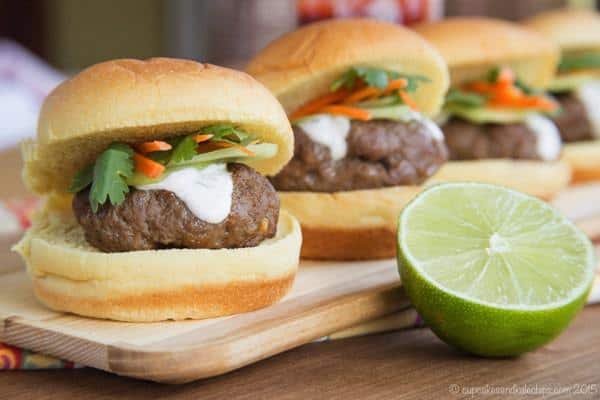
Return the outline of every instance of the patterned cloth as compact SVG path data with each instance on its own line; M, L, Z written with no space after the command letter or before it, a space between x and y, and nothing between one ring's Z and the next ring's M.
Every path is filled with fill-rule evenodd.
M60 360L53 357L43 355L26 350L21 349L16 347L0 343L0 370L26 370L49 369L66 369L80 366L71 362Z

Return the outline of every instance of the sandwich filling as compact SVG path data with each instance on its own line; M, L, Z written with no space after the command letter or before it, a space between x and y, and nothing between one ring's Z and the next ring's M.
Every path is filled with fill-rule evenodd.
M492 159L499 158L551 161L560 158L561 144L559 131L551 118L560 114L560 105L556 100L525 85L510 69L504 67L491 69L484 78L451 89L446 98L443 115L442 128L450 154L450 159L457 160Z
M447 159L447 152L442 134L437 125L420 113L410 95L421 85L429 82L429 78L367 67L354 67L347 71L331 84L329 92L305 104L290 115L295 139L294 157L280 173L271 179L276 189L284 191L302 191L329 192L370 189L402 185L418 185L434 174Z
M559 128L562 139L566 142L574 142L594 140L600 139L600 112L597 105L600 100L600 82L599 78L600 64L600 54L596 51L574 51L563 54L558 70L558 75L550 86L550 90L554 93L562 108L562 112L553 119Z
M162 140L134 144L114 143L100 155L94 163L81 170L73 179L70 190L76 194L73 200L73 210L78 221L85 231L86 240L101 251L111 252L172 248L232 248L256 246L266 239L275 236L279 210L279 201L274 189L267 179L242 162L257 158L269 158L276 154L278 146L268 143L261 143L251 135L232 125L220 124L202 128L200 132Z

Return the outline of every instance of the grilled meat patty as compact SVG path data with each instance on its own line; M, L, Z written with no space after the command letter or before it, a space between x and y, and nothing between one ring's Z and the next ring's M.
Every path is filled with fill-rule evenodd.
M256 246L266 239L275 236L279 212L279 200L275 190L267 179L249 167L242 164L229 164L228 168L232 175L233 189L231 211L225 220L217 224L212 224L199 219L188 208L173 192L162 190L137 190L132 187L124 202L117 206L107 203L101 206L96 214L92 212L88 199L89 189L78 193L73 200L72 207L76 217L85 232L85 237L90 244L104 252L119 252L139 250L174 248L207 248L211 249L249 247Z

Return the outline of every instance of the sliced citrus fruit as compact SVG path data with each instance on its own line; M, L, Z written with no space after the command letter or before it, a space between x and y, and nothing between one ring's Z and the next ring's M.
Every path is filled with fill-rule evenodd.
M515 191L493 185L473 183L450 183L431 187L413 200L401 213L398 232L398 256L400 273L407 293L424 320L441 339L452 345L476 354L488 356L502 356L515 355L537 348L557 336L569 323L583 305L592 284L596 265L594 250L590 241L578 228L549 205L537 199Z

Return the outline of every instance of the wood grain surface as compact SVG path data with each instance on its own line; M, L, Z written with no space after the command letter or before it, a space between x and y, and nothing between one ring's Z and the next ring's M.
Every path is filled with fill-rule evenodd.
M13 399L113 399L117 398L140 399L170 398L175 399L377 399L437 399L470 398L466 395L449 394L450 385L458 385L459 389L467 391L487 385L506 388L524 385L576 390L576 385L595 385L600 391L600 306L590 306L583 311L567 331L551 344L537 351L515 359L481 359L460 353L443 344L427 328L320 343L309 344L222 376L179 386L165 385L125 378L92 369L26 372L0 372L0 398ZM599 398L598 393L575 396L566 392L549 398ZM541 396L514 396L514 398L541 398ZM486 396L485 399L506 398L501 396Z

